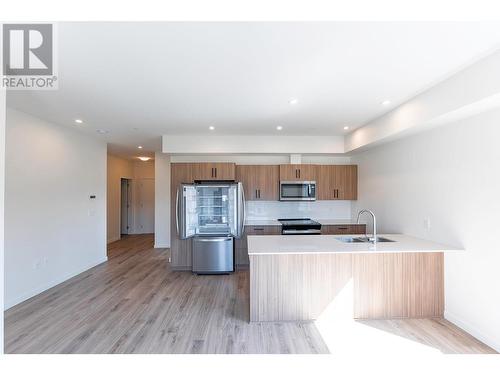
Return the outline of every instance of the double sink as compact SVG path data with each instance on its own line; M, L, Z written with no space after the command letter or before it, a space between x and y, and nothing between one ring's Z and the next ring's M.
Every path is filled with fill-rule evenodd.
M339 241L346 243L368 243L387 242L394 242L396 241L383 237L369 237L365 236L359 237L347 236L337 238Z

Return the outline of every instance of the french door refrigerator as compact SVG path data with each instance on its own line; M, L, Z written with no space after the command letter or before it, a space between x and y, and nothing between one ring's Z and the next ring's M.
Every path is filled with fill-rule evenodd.
M192 256L192 269L195 274L212 274L234 272L234 239L242 236L245 217L245 203L243 187L241 183L231 182L204 182L191 184L181 184L177 192L176 207L176 219L177 229L180 239L184 240L193 237Z

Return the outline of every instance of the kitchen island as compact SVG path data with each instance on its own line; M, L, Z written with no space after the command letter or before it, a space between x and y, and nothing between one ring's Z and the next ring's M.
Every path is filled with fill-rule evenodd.
M347 237L338 235L248 236L248 250L250 261L250 321L295 321L316 319L345 287L352 288L353 318L374 319L442 317L444 308L444 264L443 253L449 251L460 251L461 249L401 234L379 235L393 242L366 243L343 242Z

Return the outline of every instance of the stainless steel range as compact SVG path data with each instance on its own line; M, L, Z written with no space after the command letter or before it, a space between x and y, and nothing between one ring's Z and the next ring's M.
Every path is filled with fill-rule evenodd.
M278 219L282 226L282 235L317 235L321 234L321 224L309 218L300 218L298 219Z

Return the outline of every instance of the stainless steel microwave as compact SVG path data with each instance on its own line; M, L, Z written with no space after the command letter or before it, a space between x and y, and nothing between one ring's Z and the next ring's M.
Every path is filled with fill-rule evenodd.
M316 181L280 181L280 201L316 201Z

